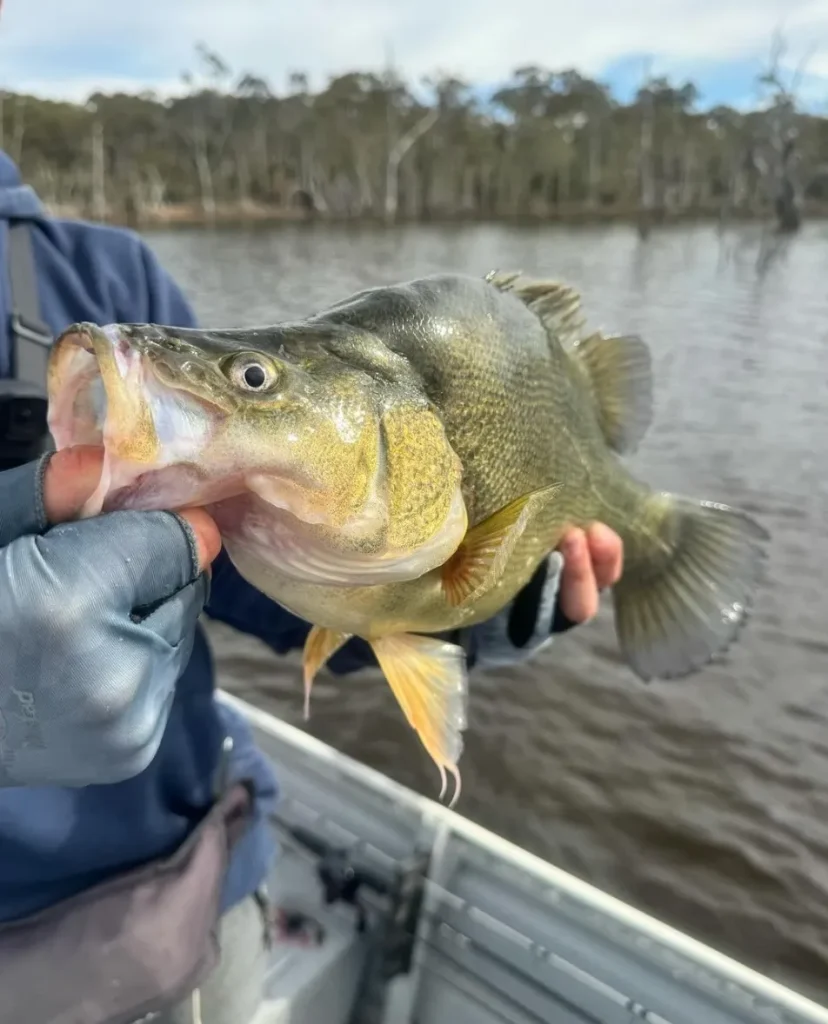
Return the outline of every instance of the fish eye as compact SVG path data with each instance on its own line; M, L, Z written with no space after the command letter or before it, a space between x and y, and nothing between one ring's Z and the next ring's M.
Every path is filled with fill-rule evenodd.
M277 376L275 368L264 358L252 355L246 355L235 360L230 369L230 378L237 387L247 391L261 392L269 389L275 381Z
M243 372L243 378L246 384L253 389L257 389L263 386L266 380L266 374L264 369L261 365L253 363L248 365Z

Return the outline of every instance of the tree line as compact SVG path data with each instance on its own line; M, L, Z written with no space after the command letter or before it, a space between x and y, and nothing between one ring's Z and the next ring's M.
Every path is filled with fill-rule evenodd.
M573 70L553 71L537 66L520 67L496 93L483 97L470 84L450 76L434 76L413 89L393 71L348 73L334 78L320 91L311 90L305 74L292 74L285 92L278 96L264 78L250 73L235 74L219 55L199 45L193 71L186 73L184 95L164 100L151 93L91 96L86 104L51 101L8 92L0 95L0 143L52 210L125 223L274 218L380 219L385 220L634 218L644 225L663 219L704 216L773 218L781 230L796 231L804 215L828 212L828 119L799 110L795 81L783 82L779 46L759 80L756 109L745 112L722 106L701 110L696 86L647 75L630 103L617 102L604 85Z

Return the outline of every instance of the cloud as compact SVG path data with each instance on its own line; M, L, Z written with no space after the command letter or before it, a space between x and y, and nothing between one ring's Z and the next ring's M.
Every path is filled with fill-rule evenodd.
M200 40L218 51L237 73L248 71L265 76L277 90L285 86L289 72L302 69L319 86L331 75L355 69L380 69L391 54L401 73L414 81L433 71L446 71L482 84L503 81L516 66L535 63L555 68L572 67L607 80L621 91L637 88L647 56L655 73L698 80L711 103L746 96L766 56L774 30L783 27L789 44L787 59L792 65L813 47L808 94L816 102L823 87L828 100L828 0L581 0L577 3L536 0L313 0L290 4L267 0L144 0L139 4L97 0L6 0L0 26L0 86L78 100L96 89L179 91L182 71L194 65L194 44Z

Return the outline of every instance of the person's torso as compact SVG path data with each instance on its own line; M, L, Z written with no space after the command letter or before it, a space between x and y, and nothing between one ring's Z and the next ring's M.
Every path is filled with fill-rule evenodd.
M214 697L209 650L200 630L188 668L180 679L160 749L150 765L136 777L118 784L72 788L49 786L0 789L0 921L18 918L54 904L118 872L174 850L204 815L209 806L224 731Z
M206 639L199 629L191 661L178 683L168 723L159 751L150 766L137 777L115 785L78 788L36 787L0 790L0 921L15 919L62 900L124 870L175 850L209 808L224 737L233 733L237 761L248 775L253 775L265 800L275 795L275 782L244 721L215 700L213 667ZM148 308L140 242L130 233L83 223L49 220L40 215L36 196L19 187L4 189L0 174L0 266L7 264L8 216L30 220L42 319L56 333L74 321L145 320ZM257 825L237 848L225 886L223 904L228 907L260 885L274 848L261 813ZM9 277L4 272L0 289L0 378L8 373Z

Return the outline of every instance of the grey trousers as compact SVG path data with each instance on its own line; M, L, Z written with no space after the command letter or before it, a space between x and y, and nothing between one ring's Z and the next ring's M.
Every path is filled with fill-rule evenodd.
M153 1019L152 1024L250 1024L261 1005L266 968L265 924L262 911L252 896L231 909L221 920L219 930L221 958L216 968L199 989L171 1011Z

